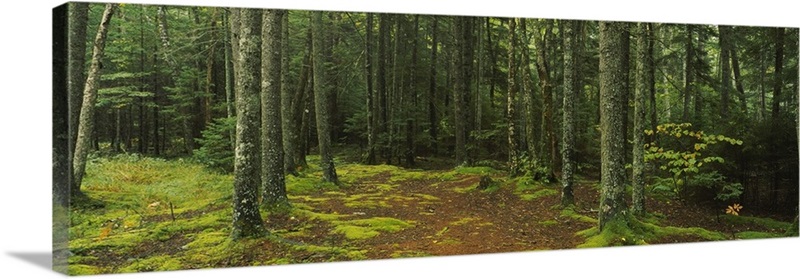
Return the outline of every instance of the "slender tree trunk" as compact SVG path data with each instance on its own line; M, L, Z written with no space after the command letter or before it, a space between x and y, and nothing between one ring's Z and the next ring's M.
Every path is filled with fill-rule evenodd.
M261 68L261 90L260 94L261 104L261 124L262 166L261 170L263 190L262 206L272 209L288 205L288 198L286 192L282 120L282 91L282 52L283 30L282 26L285 10L263 10L261 37L262 41L261 54L262 61Z
M516 18L509 19L508 60L508 84L507 104L506 123L508 127L507 133L508 153L509 175L513 177L519 175L520 170L517 146L515 136L515 103L516 95L518 90L518 86L516 81L517 77L516 73L517 69L517 60L515 56L517 43L516 32Z
M691 98L694 94L694 62L694 53L693 38L694 36L693 25L687 23L686 28L686 41L685 45L686 55L684 65L685 69L684 76L685 85L684 83L682 122L690 122L690 116L689 111Z
M215 85L213 80L214 76L214 69L216 53L217 38L216 37L217 8L212 7L212 12L210 20L209 33L210 41L209 39L208 55L205 62L206 66L205 94L202 99L203 115L203 128L208 127L212 120L212 99L215 89Z
M759 121L764 121L766 118L766 84L765 80L766 72L766 52L763 48L759 50L759 92L758 117Z
M575 158L574 159L575 141L575 106L579 93L578 88L575 87L576 77L578 71L576 65L576 42L575 29L577 22L570 20L561 22L564 33L563 36L564 40L563 57L564 68L563 91L562 140L562 178L561 205L566 207L574 204L573 186L574 182Z
M294 130L294 136L292 140L295 144L294 159L297 168L306 168L307 164L305 156L307 155L307 144L309 125L308 116L310 109L307 107L309 102L306 100L310 98L310 90L311 54L312 50L310 29L308 29L306 40L305 54L301 65L300 74L298 81L298 85L292 98L292 124L286 127Z
M464 25L465 17L454 17L453 28L454 37L453 48L453 59L455 74L454 79L453 102L455 124L455 157L457 165L467 165L468 159L466 145L467 138L466 125L467 120L466 105L464 95L468 94L468 82L465 68L469 66L469 61L466 61L464 53L466 48L464 39L465 27Z
M773 123L777 123L780 116L780 103L782 100L781 92L783 87L783 77L782 70L783 66L784 32L785 34L784 28L774 28L775 52L775 61L774 65L775 71L772 105L772 115Z
M720 51L721 75L721 80L720 95L721 99L720 104L720 115L723 123L727 123L729 115L731 81L730 78L731 74L730 59L730 54L731 50L729 33L730 27L721 25L718 27Z
M731 28L729 32L730 36L730 55L732 66L735 85L740 103L740 109L743 115L747 116L748 111L747 104L747 100L743 86L740 66L736 49L736 28Z
M233 43L233 39L228 21L228 16L225 12L225 23L226 27L225 29L226 43L224 44L225 58L225 94L226 106L226 116L230 118L235 116L234 86L235 82L234 75L232 50L231 49ZM231 144L231 150L235 149L235 131L231 130L228 136Z
M261 183L260 122L260 104L259 95L261 91L260 81L261 59L260 55L261 19L261 10L251 9L232 9L230 20L237 25L238 30L232 43L237 46L234 50L236 85L236 106L237 110L236 141L234 164L233 227L231 235L234 239L264 235L265 230L258 205L258 188Z
M180 75L180 67L172 53L173 50L171 46L166 16L166 8L163 6L159 6L158 11L158 29L163 51L162 55L170 69L170 76L174 84ZM191 155L194 149L194 143L192 119L190 109L191 105L181 104L179 106L179 111L185 115L182 121L183 138L185 151L187 154Z
M555 178L553 166L556 162L556 140L553 121L553 91L552 84L550 80L550 70L546 55L547 51L547 34L551 33L552 25L551 21L547 20L539 23L545 25L545 35L540 34L541 27L538 27L534 34L537 56L537 60L536 64L543 101L542 124L543 138L545 143L544 145L546 150L543 155L543 164L550 167L550 173L548 176Z
M328 96L331 93L327 86L325 62L323 52L325 47L325 31L322 18L322 11L312 12L313 71L317 133L319 144L319 148L321 160L320 164L323 170L323 179L327 182L338 184L338 180L331 149L331 140L329 111Z
M364 162L367 164L372 165L377 163L376 152L376 139L377 135L376 132L375 111L374 100L372 67L373 57L373 49L372 51L373 37L373 13L366 13L366 28L365 51L366 58L364 66L365 68L365 78L367 90L366 95L367 130L367 151L364 157Z
M644 147L645 141L644 137L645 117L645 96L650 89L653 82L650 69L652 58L649 51L649 37L647 23L639 23L638 28L636 62L636 89L634 95L634 117L633 140L632 186L633 190L632 201L632 213L642 216L645 212L645 190L644 171L645 167L644 158Z
M378 107L375 111L378 117L377 122L376 132L379 138L378 144L380 145L381 153L385 160L390 160L390 150L386 141L388 130L388 106L387 99L388 95L387 88L386 74L389 40L390 27L388 17L390 16L386 14L379 14L379 37L377 55L377 70L376 85L377 95L376 93Z
M280 92L281 97L280 108L282 127L282 138L284 154L284 169L287 174L298 175L296 159L297 155L295 154L297 141L296 130L293 126L296 126L292 120L294 104L293 93L289 86L289 17L289 11L282 12L281 23L281 34L280 52L281 50L280 63L281 72L280 79Z
M647 55L648 59L645 61L647 70L649 70L648 75L650 80L652 81L648 89L649 103L650 122L652 134L651 137L650 142L657 142L657 127L658 123L657 116L656 90L655 85L655 67L654 62L655 58L654 54L655 34L654 23L647 23Z
M430 125L429 129L430 143L431 148L434 155L438 153L438 126L439 126L436 107L436 82L437 54L438 40L437 42L438 17L434 16L433 15L431 25L431 31L430 31L432 43L431 44L430 69L429 77L428 116Z
M407 106L408 109L405 112L406 123L405 156L405 165L412 168L415 164L416 151L415 140L416 132L417 98L417 90L416 79L418 54L417 49L419 30L419 15L415 15L413 22L413 33L409 35L412 37L411 50L411 60L409 72L409 82Z
M528 159L530 163L529 168L535 168L539 167L539 152L536 151L539 149L537 135L541 135L541 125L536 125L542 121L536 117L542 115L541 104L536 97L535 88L532 77L533 77L532 71L530 65L532 65L529 53L529 47L530 43L528 39L527 30L527 19L520 20L520 27L523 41L522 44L522 69L524 90L522 92L526 106L525 113L526 125L526 134Z
M600 69L600 112L601 148L601 200L599 210L599 227L601 231L610 223L624 221L627 214L624 196L625 182L625 164L624 157L625 136L622 129L623 115L626 105L622 102L624 98L625 72L622 58L625 39L623 38L625 23L607 22L600 21L599 25L600 35L599 41Z
M71 193L72 197L76 197L80 195L80 189L85 171L86 161L90 149L92 144L92 138L95 133L94 129L95 121L95 114L94 107L96 102L101 73L101 63L103 59L108 29L112 17L116 8L116 4L106 4L100 24L94 42L92 58L83 93L82 107L80 111L75 150L72 160L74 183L71 188Z

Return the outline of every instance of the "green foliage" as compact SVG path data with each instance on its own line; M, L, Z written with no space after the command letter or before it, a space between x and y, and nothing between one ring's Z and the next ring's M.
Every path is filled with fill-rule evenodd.
M668 187L663 180L657 182L653 188L660 192L666 192L670 188L680 197L684 196L687 187L713 189L717 194L714 199L725 201L734 199L741 195L742 189L741 185L737 183L727 183L725 177L717 172L707 170L709 163L724 163L725 161L722 157L707 154L706 151L712 146L723 142L733 145L742 145L743 141L721 135L706 134L702 131L695 131L691 129L691 123L665 123L657 126L657 131L645 130L645 134L649 136L655 133L661 135L666 141L670 141L673 147L658 146L655 142L645 144L645 162L657 162L661 170L669 172L672 176L672 187ZM691 182L687 182L691 177Z
M236 117L220 118L214 120L206 129L202 131L202 138L197 140L202 146L193 153L195 159L204 164L211 169L228 173L232 173L234 165L234 144L232 141L232 135L235 136Z

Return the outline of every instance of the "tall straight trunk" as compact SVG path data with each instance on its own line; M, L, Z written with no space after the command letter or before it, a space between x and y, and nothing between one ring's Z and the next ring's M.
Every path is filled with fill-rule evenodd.
M430 29L431 39L430 69L429 76L428 105L429 132L431 149L434 155L438 153L438 120L436 106L436 82L437 54L438 40L437 42L438 17L434 16L433 15Z
M577 22L572 20L562 21L564 46L563 51L563 67L564 71L563 88L562 140L562 178L561 205L566 207L574 204L573 186L574 180L575 160L574 156L575 142L575 106L579 93L578 88L574 87L577 80L576 76L578 71L576 65L576 38L575 34Z
M261 37L262 42L261 49L261 90L260 94L261 104L261 148L262 164L261 170L262 180L262 206L269 208L275 208L288 205L288 199L286 191L285 176L282 119L282 94L281 90L282 70L282 52L283 30L282 26L285 10L263 10L262 16Z
M489 94L488 99L490 106L490 111L486 114L491 114L495 106L494 101L496 83L495 72L496 74L497 59L495 49L496 49L493 43L492 38L491 17L486 17L485 20L486 37L487 39L488 55L490 60L489 73Z
M694 77L695 73L693 65L694 65L694 52L693 39L694 27L690 24L686 24L686 39L685 46L686 54L684 64L685 71L684 72L684 84L682 122L690 122L690 116L689 111L691 98L694 94Z
M732 27L729 31L730 37L730 55L732 66L734 80L735 86L740 103L740 109L743 115L747 116L748 109L747 106L747 100L743 86L740 66L736 49L736 35L737 29Z
M83 97L83 91L86 80L84 76L86 48L86 36L88 21L88 3L68 3L66 22L67 23L66 38L67 47L65 47L67 60L66 63L67 114L67 151L64 155L69 159L64 161L71 161L75 153L75 147L77 140L80 115ZM69 170L67 172L69 181L63 194L58 196L64 206L68 206L69 191L72 191L73 196L81 194L80 189L80 185L74 180L72 163L65 164ZM63 117L63 115L58 115L58 117Z
M782 98L781 93L783 85L783 74L782 76L783 60L784 38L785 28L775 28L774 31L775 57L774 63L775 73L773 86L772 115L773 123L776 123L780 116L780 103Z
M763 121L766 120L766 84L765 80L766 72L766 52L763 47L759 51L759 92L758 117L759 121Z
M417 48L419 32L419 15L415 15L413 22L413 32L409 35L412 37L411 48L411 59L409 73L409 81L408 96L405 114L406 121L405 144L405 165L412 168L415 164L416 149L415 142L416 129L417 95L417 90L416 79L418 56Z
M649 105L650 128L653 132L650 139L650 142L657 142L657 134L656 134L658 122L657 117L656 89L655 86L655 64L654 66L655 58L654 54L655 36L655 25L652 23L647 23L647 56L648 58L645 62L646 69L649 69L648 75L650 80L652 81L648 89Z
M718 25L720 53L721 75L720 98L721 98L720 105L720 115L723 123L727 123L729 114L731 81L731 71L730 54L731 50L729 33L730 27L721 25L719 27Z
M372 165L377 163L376 152L376 139L377 135L376 132L375 113L373 85L373 76L372 72L373 52L372 46L374 38L373 33L373 13L366 13L366 28L365 51L366 59L364 65L365 69L366 93L366 103L365 107L367 115L367 150L363 160L367 164Z
M289 85L289 11L285 11L282 15L281 20L282 36L280 47L281 54L280 61L280 66L281 70L280 81L281 108L280 108L282 127L282 136L284 155L284 171L288 174L299 176L297 169L298 165L295 160L297 156L295 144L297 144L296 135L297 132L294 126L300 126L293 123L293 112L294 104L293 93Z
M381 140L379 142L381 154L385 160L389 160L390 154L388 144L385 139L388 132L388 102L387 104L388 90L386 75L390 30L388 14L379 14L379 37L377 53L376 93L377 101L377 109L375 110L377 117L376 133Z
M469 61L466 61L464 52L466 48L464 39L465 27L464 25L465 17L454 17L453 28L454 37L453 46L453 67L456 72L454 76L453 104L455 124L455 157L457 165L466 165L468 162L468 158L466 146L467 137L466 126L467 119L466 106L464 95L468 95L468 82L465 68L469 65Z
M622 124L625 120L622 113L626 108L626 104L623 103L625 90L625 68L623 56L624 30L626 23L608 22L599 22L600 35L599 39L600 71L600 119L601 141L601 200L599 210L599 230L605 229L607 224L617 222L624 222L627 213L624 196L625 191L625 165L624 156L625 136L622 129Z
M293 129L294 137L290 140L294 142L294 161L298 169L306 168L307 143L309 126L308 115L311 109L307 107L309 102L306 100L310 98L311 54L312 50L311 41L311 31L309 27L307 34L305 52L300 71L300 76L298 80L298 85L295 90L292 100L292 108L291 121L293 123L283 128Z
M517 79L517 66L516 64L517 60L515 56L517 44L516 31L516 18L509 19L508 60L508 85L507 104L506 123L508 127L507 132L508 153L509 175L513 177L518 175L520 171L518 151L515 136L515 115L516 95L518 90Z
M649 35L648 28L646 23L638 23L637 49L636 52L636 86L634 94L634 112L633 145L632 179L631 179L633 191L632 198L632 213L640 215L645 214L645 190L644 171L645 167L644 156L644 147L645 141L644 137L645 117L645 97L650 89L653 82L652 77L650 74L652 65L649 61L652 61L652 57L649 51Z
M553 116L554 112L553 97L553 85L550 79L550 69L547 60L547 42L548 34L552 32L552 23L549 19L539 23L545 27L545 35L540 34L541 27L537 25L537 29L534 34L535 43L536 47L537 59L536 65L539 78L540 87L542 91L543 106L542 117L542 126L544 146L542 154L542 162L545 166L549 166L551 170L549 176L554 177L553 168L556 161L557 152L556 147L556 139L554 129Z
M234 162L233 227L231 235L234 239L264 235L265 229L258 206L258 190L261 183L260 123L260 102L259 97L261 90L260 85L261 55L260 38L261 10L251 9L232 9L230 21L237 23L238 31L232 43L237 46L234 50L236 85L235 95L237 112L236 133L236 144Z
M338 180L331 149L331 125L329 115L330 109L327 101L330 91L327 86L324 52L325 44L325 30L322 18L323 11L312 12L312 43L313 69L315 104L317 133L320 155L320 164L323 171L323 177L324 181L338 184Z
M478 40L472 44L477 44L478 47L476 61L476 70L474 86L475 86L473 103L475 110L475 117L474 130L482 130L482 106L483 100L481 92L482 78L484 74L483 70L484 64L483 66L484 61L483 57L484 53L484 45L481 34L482 34L481 29L482 24L479 24L479 18L475 16L472 20L472 25L474 30L473 33L473 40Z
M88 15L89 3L70 2L68 6L67 24L68 28L67 47L68 66L67 71L67 86L69 111L68 115L69 153L73 155L78 134L79 119L82 102L82 98L83 88L86 80L84 76L86 53L86 37L88 21Z
M225 74L225 90L226 112L226 116L230 118L235 116L234 84L235 82L233 64L233 59L231 47L232 41L232 35L229 26L227 12L224 15L224 24L226 25L225 32L226 39L224 44ZM235 131L231 130L228 136L231 144L231 150L235 149Z
M537 135L540 135L541 125L536 124L542 122L536 117L541 115L541 104L537 101L542 98L536 98L535 87L532 80L533 75L530 65L532 65L529 53L529 43L527 32L527 19L521 19L520 24L522 43L522 69L521 67L524 89L522 92L526 107L525 111L527 155L530 163L528 167L535 168L539 166L538 144Z
M71 196L74 197L81 195L80 189L84 173L85 173L86 160L92 144L92 138L95 133L94 129L95 121L95 107L101 74L101 63L103 59L108 29L112 17L116 8L116 4L106 4L104 10L103 14L93 45L93 52L90 66L86 81L84 86L82 104L79 116L79 124L78 128L74 154L72 160L74 183L71 188Z
M212 120L212 98L215 90L214 77L214 71L216 52L217 39L216 36L217 8L212 7L212 12L210 20L211 22L209 26L209 40L208 55L205 62L206 68L205 93L202 99L203 117L203 127L208 127Z

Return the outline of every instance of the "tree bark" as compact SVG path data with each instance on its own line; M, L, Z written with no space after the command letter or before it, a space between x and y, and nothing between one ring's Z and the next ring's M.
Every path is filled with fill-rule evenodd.
M294 105L293 93L289 86L289 17L289 10L282 13L281 22L281 37L280 49L281 53L280 62L281 73L280 78L280 92L281 97L280 108L282 127L282 138L284 154L284 171L288 174L298 176L298 166L295 160L297 156L295 153L297 141L296 130L292 127L300 125L293 124L292 117Z
M541 119L537 119L542 116L541 103L537 101L542 98L536 98L535 87L532 79L533 75L530 65L532 65L529 53L529 47L530 43L528 39L526 19L520 20L520 27L523 41L522 44L522 70L524 90L522 91L524 102L526 105L525 113L526 127L527 155L530 163L529 168L535 168L539 167L539 152L536 151L539 149L539 141L536 135L541 135L541 126L536 123L541 123Z
M432 151L434 155L438 153L438 126L439 126L436 107L436 76L437 54L438 40L437 42L438 17L434 16L431 23L431 41L430 68L429 76L428 109L429 128L430 144Z
M682 122L690 122L690 116L689 111L691 98L694 94L694 77L695 73L693 65L694 57L693 35L694 31L693 25L687 23L686 28L686 38L685 47L686 53L684 65L685 69L684 76L685 85L684 83Z
M644 171L645 167L644 158L644 147L645 141L644 137L645 117L645 97L650 89L653 82L652 77L650 74L652 65L647 61L652 61L651 53L649 51L649 35L647 23L639 23L638 28L636 62L636 88L634 94L634 117L633 140L632 185L633 190L632 199L632 208L631 210L633 214L642 215L645 213L645 190Z
M564 43L563 54L564 73L563 88L562 143L562 178L561 205L566 207L574 204L573 188L575 165L574 159L575 141L575 105L579 92L575 86L577 71L575 56L576 51L575 20L562 21Z
M325 33L321 11L312 12L312 28L313 68L314 88L317 134L321 159L320 164L322 168L324 181L339 184L338 180L331 149L331 140L329 110L328 97L330 93L327 84L325 62L323 53L325 46Z
M552 32L552 23L549 19L539 23L545 26L545 35L540 34L539 26L534 34L537 56L537 60L536 64L539 77L539 81L542 92L543 105L542 118L542 127L545 150L543 156L542 164L550 167L550 172L549 176L556 177L553 173L557 155L553 118L553 91L552 84L550 80L550 70L546 55L547 51L547 40L548 34Z
M90 149L92 144L92 138L94 134L95 116L94 107L97 99L97 95L101 74L101 63L104 57L106 40L110 22L116 8L116 4L106 4L100 24L94 42L92 58L83 93L82 107L80 111L75 150L72 160L74 183L71 188L71 193L72 197L78 197L82 191L80 189L85 171L86 161Z
M261 34L262 45L261 50L261 90L260 94L261 102L261 124L262 166L261 170L262 180L262 206L269 208L275 208L288 205L288 198L286 193L282 120L282 87L282 52L283 30L282 26L285 10L264 10L262 19Z
M732 49L730 45L729 30L730 27L721 25L719 27L718 25L720 53L721 72L720 103L720 116L725 124L728 120L729 115L731 80L730 53Z
M773 123L777 123L780 116L780 103L782 98L781 93L783 86L783 78L782 71L783 65L784 33L784 28L774 28L775 52L775 64L774 62L775 73L773 89L772 110L772 115Z
M623 112L627 107L624 103L625 67L622 57L624 38L623 38L625 23L609 22L599 22L600 35L599 40L600 70L600 116L601 144L601 199L599 211L599 227L601 231L605 228L605 225L612 222L623 221L627 214L624 196L625 182L625 163L624 158L625 136L622 129Z
M375 117L375 111L373 85L372 63L374 59L372 47L373 41L373 13L366 13L366 30L365 49L366 61L364 65L365 69L366 93L367 132L367 150L363 161L369 165L377 164L376 151L377 146L376 141L377 139Z
M78 134L79 119L82 102L83 89L86 81L84 75L86 55L86 37L88 21L88 11L89 7L88 3L73 2L68 4L68 9L67 24L68 28L67 47L68 66L67 70L68 80L67 86L69 111L68 117L69 137L69 153L73 155Z
M469 94L468 89L468 81L466 75L466 69L469 65L469 61L466 61L464 52L466 48L464 39L465 27L464 25L465 17L454 17L453 28L454 37L453 48L453 60L455 72L454 79L453 101L455 134L455 157L457 165L466 165L468 162L468 158L466 146L467 136L466 126L467 118L465 96Z
M515 102L516 96L518 89L517 80L517 65L515 64L517 60L515 56L517 43L516 32L516 18L509 19L508 60L508 85L507 104L506 123L508 127L507 130L508 155L509 175L513 177L519 175L520 170L519 159L515 135Z
M261 21L261 11L253 9L232 9L231 22L237 21L239 29L233 43L239 46L234 50L234 55L238 69L236 73L236 104L237 112L236 135L236 144L234 164L233 227L231 236L235 239L263 235L265 231L258 205L258 189L261 182L260 123L260 104L259 95L261 91L260 81L261 59L260 55Z

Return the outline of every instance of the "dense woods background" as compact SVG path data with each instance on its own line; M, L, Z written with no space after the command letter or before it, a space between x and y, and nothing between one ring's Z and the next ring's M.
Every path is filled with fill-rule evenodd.
M571 204L574 173L601 179L603 187L617 191L601 198L600 220L603 225L604 205L626 211L627 204L608 203L626 199L625 187L632 186L634 212L644 212L643 195L664 195L705 207L721 207L738 202L757 212L797 216L797 29L642 23L608 23L590 21L324 12L243 10L218 8L121 5L115 8L102 59L93 60L92 42L104 11L100 5L90 5L87 14L86 47L82 63L90 77L94 60L103 74L97 83L91 133L71 132L76 137L86 136L93 157L130 152L152 157L194 160L220 172L235 172L235 203L260 195L279 205L284 198L283 179L305 169L305 155L321 153L325 180L337 184L336 158L425 169L444 169L459 166L487 166L507 170L509 174L562 185L562 206ZM259 184L262 193L247 192ZM614 130L614 140L604 138ZM243 229L256 235L257 228Z

